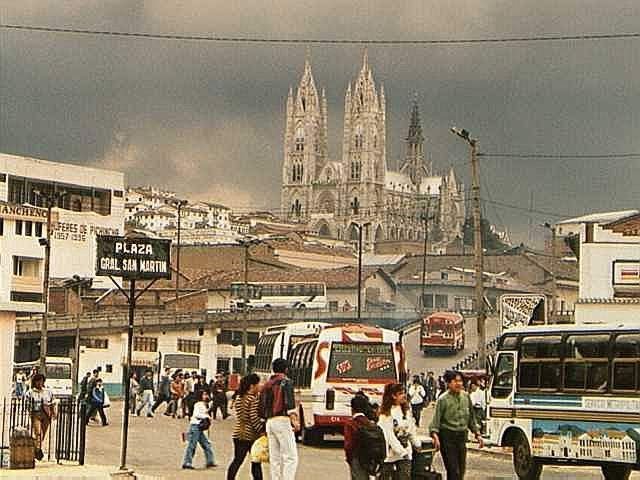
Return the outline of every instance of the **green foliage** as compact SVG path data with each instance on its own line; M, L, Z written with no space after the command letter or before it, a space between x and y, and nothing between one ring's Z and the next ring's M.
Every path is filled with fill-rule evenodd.
M503 251L510 248L508 245L501 241L497 235L491 231L491 226L488 220L482 217L481 221L482 243L484 249L488 251ZM465 222L463 232L463 240L465 245L473 246L474 242L474 236L473 219L472 217L468 217Z

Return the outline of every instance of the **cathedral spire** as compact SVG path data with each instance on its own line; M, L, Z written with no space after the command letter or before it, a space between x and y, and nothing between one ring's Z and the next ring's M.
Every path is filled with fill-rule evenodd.
M368 51L367 47L365 47L363 53L363 60L362 71L368 71L370 70L369 66L368 57Z
M418 144L424 141L420 119L419 108L417 98L417 92L414 96L410 119L409 131L406 139L408 143L414 144Z

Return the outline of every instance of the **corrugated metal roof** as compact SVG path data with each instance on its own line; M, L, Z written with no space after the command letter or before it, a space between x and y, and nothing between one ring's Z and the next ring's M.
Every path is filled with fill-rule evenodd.
M363 265L370 266L384 266L395 265L399 263L405 259L406 255L404 254L382 254L364 253L362 259Z
M635 210L630 210L607 212L594 213L557 222L557 225L580 223L610 223L630 216L637 215L640 211L633 209Z

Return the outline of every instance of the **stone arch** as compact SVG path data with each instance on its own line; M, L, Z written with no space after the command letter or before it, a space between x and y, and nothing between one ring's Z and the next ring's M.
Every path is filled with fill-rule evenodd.
M334 213L336 208L336 202L333 194L328 191L324 191L318 196L316 204L316 210L320 213Z
M336 230L327 220L321 219L314 225L313 230L316 231L318 236L324 238L336 238L337 234Z
M375 243L386 240L385 239L384 232L382 226L380 225L378 225L375 231Z
M359 230L358 226L354 223L351 223L349 227L348 228L348 240L351 241L358 241L359 237Z

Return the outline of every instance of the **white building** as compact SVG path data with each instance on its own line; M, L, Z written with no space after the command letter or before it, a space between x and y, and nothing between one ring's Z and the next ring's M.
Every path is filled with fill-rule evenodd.
M618 323L640 322L640 237L640 213L636 210L625 211L592 214L559 222L556 227L563 235L576 234L580 237L579 256L579 297L575 307L575 323Z
M231 209L223 205L206 202L201 202L197 204L203 206L207 211L207 215L206 222L208 226L223 230L231 230L231 223L230 219Z
M124 231L124 173L68 164L57 163L31 158L4 154L0 155L0 200L16 205L44 206L45 200L40 193L65 192L53 210L56 219L52 235L50 276L54 278L66 278L74 275L95 277L96 234L122 235ZM38 245L37 237L46 235L42 228L33 223L24 222L21 238L25 241L31 228L32 241L26 242L33 247L33 257L43 256L44 247Z

